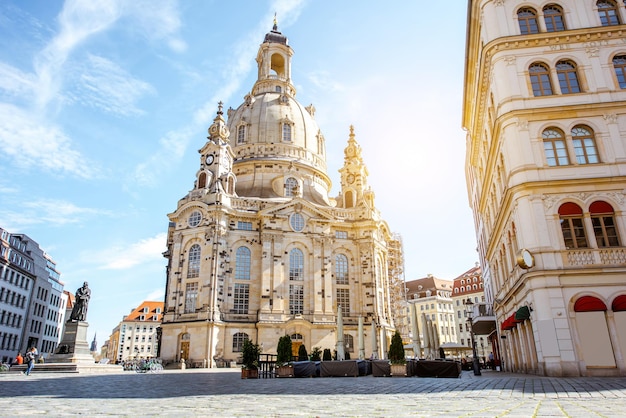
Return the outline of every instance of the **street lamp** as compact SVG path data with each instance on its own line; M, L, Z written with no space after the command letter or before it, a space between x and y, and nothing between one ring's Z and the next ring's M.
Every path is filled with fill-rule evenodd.
M480 376L481 374L479 360L477 355L476 344L475 340L472 326L473 312L473 306L474 304L469 297L463 302L467 316L467 321L469 325L473 357L473 371L475 376Z

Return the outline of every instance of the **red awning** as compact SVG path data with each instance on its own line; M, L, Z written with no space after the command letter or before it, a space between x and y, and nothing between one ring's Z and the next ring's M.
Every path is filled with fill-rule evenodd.
M626 295L621 295L617 297L613 301L612 305L612 309L614 312L625 311L626 311Z
M591 296L583 296L576 301L574 305L574 311L577 312L605 311L607 310L607 308L603 301L595 297Z

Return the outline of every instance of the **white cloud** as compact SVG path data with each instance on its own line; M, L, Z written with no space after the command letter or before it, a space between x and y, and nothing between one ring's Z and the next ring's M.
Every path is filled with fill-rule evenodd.
M19 203L7 205L6 207L20 207L19 212L0 209L0 224L11 230L21 230L33 225L40 224L45 224L49 226L60 226L68 224L77 224L82 222L89 217L97 216L113 216L109 212L97 209L81 207L77 206L70 202L52 199L42 199L31 201L27 199L22 199Z
M98 269L111 270L125 270L140 265L154 262L158 260L163 260L162 254L166 249L166 233L160 233L153 237L141 240L138 242L127 245L120 245L104 250L99 253L93 254L92 259L99 265Z
M132 28L137 31L147 39L154 41L166 40L166 44L175 52L184 52L187 48L187 44L180 38L178 33L181 27L180 14L178 8L178 2L175 0L162 0L158 2L151 0L136 0L123 3L124 12L129 18L133 20Z
M58 18L61 30L58 34L35 59L35 67L38 80L37 95L37 103L40 108L45 108L56 95L61 87L62 69L68 57L74 48L92 35L108 28L120 17L119 5L114 1L107 1L99 2L93 1L67 0Z
M149 84L133 77L115 63L105 58L90 54L84 65L79 68L80 74L77 74L77 91L67 95L73 100L78 101L86 106L92 106L113 114L124 116L136 115L144 113L135 105L144 95L155 94L154 88Z
M164 288L157 288L145 296L144 301L163 301L165 292L164 293Z
M38 121L33 113L25 111L13 105L0 103L0 149L2 149L0 160L10 159L13 165L26 168L36 165L49 172L60 174L69 173L79 177L88 178L92 177L94 173L82 155L72 147L70 139L66 136L60 128Z
M0 88L11 95L22 97L28 97L32 96L35 87L36 81L35 77L31 74L24 73L18 69L4 63L0 63Z

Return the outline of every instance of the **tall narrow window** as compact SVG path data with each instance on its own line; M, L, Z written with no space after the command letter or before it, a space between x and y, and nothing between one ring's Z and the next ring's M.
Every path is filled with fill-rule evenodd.
M549 166L561 166L570 164L563 133L559 130L555 128L549 128L544 130L542 134L546 159Z
M190 249L188 255L188 265L187 278L194 278L199 276L200 268L201 254L201 250L200 245L194 244Z
M579 93L580 89L575 65L572 61L564 60L563 61L559 61L556 65L557 74L561 91L562 94Z
M303 308L304 300L304 285L289 285L289 306L290 314L293 315L299 314L303 314L304 310Z
M337 306L341 306L342 315L349 316L350 312L350 294L349 289L345 288L338 288L336 290Z
M233 334L233 340L232 351L235 352L242 352L243 348L244 342L249 339L249 337L246 333L240 332Z
M573 128L571 132L572 134L572 140L576 157L577 164L593 164L599 162L594 136L590 128L580 125Z
M533 34L539 32L538 28L537 17L536 11L533 8L520 8L517 13L519 24L521 34Z
M296 179L292 177L286 179L285 184L285 196L288 197L293 197L297 195L298 187L298 183Z
M620 55L613 58L613 63L615 71L619 86L622 89L626 89L626 55Z
M235 276L235 280L250 280L251 256L251 252L249 248L242 246L237 249L236 254Z
M287 123L283 123L282 126L282 141L285 142L291 142L292 140L292 127L291 125Z
M348 277L348 260L346 256L342 254L338 254L335 258L335 276L336 284L346 285L349 284Z
M534 97L541 96L551 95L553 94L548 67L546 65L539 63L535 63L530 66L529 71L530 79Z
M599 16L602 26L608 26L619 25L620 21L618 13L618 9L616 3L612 0L599 0L596 4L598 8L598 12Z
M603 201L595 201L590 206L590 211L592 223L597 244L599 248L608 247L615 247L620 246L614 215L614 211L611 205Z
M563 15L563 11L560 6L553 4L549 4L543 8L544 19L546 26L546 30L549 32L561 31L565 30L565 27Z
M198 285L198 282L188 283L186 285L184 313L191 313L195 312L196 308L196 304L198 293Z
M344 348L346 352L350 352L353 353L354 351L354 338L353 336L349 334L345 334L344 337Z
M233 302L233 307L234 313L241 314L247 314L249 307L249 284L238 284L238 283L234 285Z
M587 248L588 246L584 229L582 209L576 204L567 202L559 207L559 213L562 233L565 245L567 249Z
M289 280L303 280L303 267L304 259L302 251L299 249L295 248L290 251L289 256Z
M240 125L237 129L237 144L240 144L245 143L246 126L244 125Z

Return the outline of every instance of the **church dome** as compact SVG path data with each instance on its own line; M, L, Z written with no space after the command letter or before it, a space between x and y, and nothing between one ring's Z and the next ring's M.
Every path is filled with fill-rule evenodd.
M331 185L327 172L324 138L314 117L315 110L312 105L305 107L295 99L295 90L290 77L292 49L287 45L286 39L275 27L260 46L257 61L259 69L258 78L251 91L237 109L229 109L227 126L230 132L230 144L234 153L233 171L237 177L236 194L242 197L275 198L299 196L320 204L329 204L328 195Z

